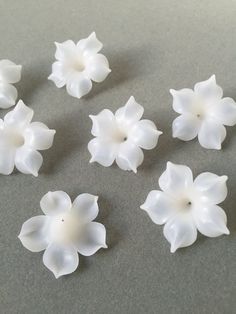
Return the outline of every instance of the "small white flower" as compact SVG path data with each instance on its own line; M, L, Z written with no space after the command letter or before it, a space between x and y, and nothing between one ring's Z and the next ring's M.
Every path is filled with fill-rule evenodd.
M97 53L103 48L102 44L97 38L95 32L92 32L89 37L81 40L76 45L72 40L68 40L62 43L56 43L56 50L55 57L58 61L54 62L52 66L52 73L48 79L53 81L58 88L62 88L65 84L68 94L74 97L80 98L89 92L92 87L92 81L97 82L102 82L107 76L111 72L107 58L102 54Z
M42 155L37 151L49 149L52 145L54 137L56 131L50 129L44 124L40 122L31 122L33 115L33 110L25 105L21 99L14 109L6 114L3 120L0 118L0 173L6 175L11 174L15 166L21 172L27 174L33 174L34 176L38 176L38 171L42 164L43 160Z
M64 191L57 191L53 192L49 192L42 197L40 204L41 208L45 215L35 216L26 221L22 226L19 237L24 247L33 252L38 252L45 250L43 257L43 263L54 274L56 278L73 272L77 269L79 262L78 252L85 256L91 256L101 248L107 248L106 242L106 231L104 225L92 221L97 217L99 210L97 202L98 197L93 195L84 193L78 196L72 204L70 197Z
M165 224L163 232L165 237L171 245L171 253L175 252L178 248L190 246L196 241L197 235L197 230L207 237L216 237L225 234L230 234L226 225L227 221L226 215L223 209L217 205L225 200L227 193L226 181L228 176L218 176L212 173L206 172L198 175L194 181L191 169L183 165L178 165L168 162L166 171L159 177L159 185L162 191L154 190L149 193L145 202L140 208L146 211L154 223L160 225Z
M17 65L11 61L9 60L0 60L0 108L5 109L6 109L14 105L16 101L17 97L17 89L11 84L17 83L21 78L21 71L22 67L21 65Z
M230 97L222 98L223 94L222 88L216 84L215 75L212 75L208 80L194 84L194 90L185 88L177 91L172 89L170 91L173 97L173 109L181 115L174 120L172 125L173 137L178 138L184 141L188 141L194 139L197 135L200 144L202 147L210 149L221 149L221 144L224 140L226 136L226 130L224 126L232 126L236 124L236 102Z
M117 164L122 170L131 170L136 173L137 171L137 167L143 162L144 156L141 148L149 150L154 148L157 144L159 136L163 132L158 131L154 123L149 120L140 120L144 112L144 108L136 102L132 95L126 104L126 105L118 109L114 115L110 110L106 109L102 110L97 116L90 115L93 125L91 132L94 137L88 144L88 149L92 157L90 162L97 162L106 167L111 166L115 159Z

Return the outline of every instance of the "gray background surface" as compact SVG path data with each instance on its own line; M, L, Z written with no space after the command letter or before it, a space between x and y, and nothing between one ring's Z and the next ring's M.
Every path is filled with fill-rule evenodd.
M171 137L171 123L176 115L172 110L169 88L193 87L194 83L206 79L215 72L219 84L223 87L225 95L236 98L236 1L190 1L152 0L101 1L51 0L38 1L28 0L0 0L0 59L7 58L23 65L22 80L17 85L19 95L35 112L34 120L43 122L57 131L53 148L43 152L44 162L38 178L15 172L12 176L0 176L0 198L1 202L0 227L0 283L1 313L144 313L235 313L236 309L236 195L235 191L236 181L236 143L235 128L228 128L227 137L221 152L202 149L196 140L185 143ZM229 196L222 206L226 211L231 235L212 239L200 236L195 244L170 255L168 242L164 239L161 226L155 225L144 212L139 209L149 191L158 188L158 179L168 161L190 165L195 175L205 171L211 171L221 175L228 175ZM97 220L106 226L109 249L100 251L92 257L81 257L79 269L73 274L57 280L42 264L42 254L28 252L17 238L23 221L40 213L39 201L48 190L65 190L74 198L83 191L99 195L100 214ZM115 166L105 168L96 164L88 164L90 156L86 146L90 138L91 122L87 115L96 113L105 108L115 110L126 102L132 94L145 108L144 117L153 120L164 133L156 149L145 152L145 159L137 174L122 171ZM68 39L78 40L88 36L94 29L104 45L103 53L108 57L112 72L103 83L94 85L92 92L81 100L70 97L64 89L58 89L46 79L50 73L55 51L54 41L61 42Z

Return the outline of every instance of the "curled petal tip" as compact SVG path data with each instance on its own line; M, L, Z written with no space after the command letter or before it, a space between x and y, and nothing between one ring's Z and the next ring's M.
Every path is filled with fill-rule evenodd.
M172 89L169 90L169 91L172 96L174 96L174 95L176 92L176 90Z
M224 182L226 182L228 180L228 176L224 175L219 178Z
M229 235L230 233L229 229L226 227L224 233L225 235Z
M106 243L103 245L103 248L107 249L108 247Z

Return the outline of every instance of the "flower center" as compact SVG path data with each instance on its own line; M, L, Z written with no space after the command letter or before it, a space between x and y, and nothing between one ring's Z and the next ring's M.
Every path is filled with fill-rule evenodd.
M128 138L126 134L124 134L126 133L120 130L119 130L113 134L113 140L118 143L122 143L126 141L127 141Z
M14 146L16 148L23 146L25 141L24 138L19 132L15 131L11 131L9 132L8 133L8 139L12 146Z
M84 71L85 67L84 61L82 57L80 57L76 58L76 59L72 61L71 66L73 69L74 70L78 72L80 72Z
M191 210L193 205L193 203L189 198L185 198L180 200L179 200L177 205L178 205L179 210L182 211L186 212Z

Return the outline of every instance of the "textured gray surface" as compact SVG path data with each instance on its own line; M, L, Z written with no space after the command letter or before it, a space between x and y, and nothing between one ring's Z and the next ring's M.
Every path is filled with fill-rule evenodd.
M22 81L17 84L19 95L35 112L35 119L57 130L54 146L44 153L44 163L38 178L17 173L0 177L1 218L0 225L0 284L1 313L40 313L225 313L235 313L236 303L236 245L236 189L236 147L235 128L228 128L228 135L221 152L202 149L196 140L185 143L171 138L171 122L176 115L171 108L170 88L192 87L195 82L206 79L215 72L219 84L224 88L225 95L236 98L236 55L235 51L236 33L236 1L190 1L152 0L101 1L51 0L38 1L26 0L0 0L0 59L7 58L23 65ZM214 239L200 237L193 246L170 255L169 245L162 235L162 227L155 225L139 207L150 190L158 187L158 178L164 169L167 160L188 165L193 169L195 175L207 170L222 175L228 175L229 196L222 206L227 212L231 235ZM75 273L58 280L42 265L42 253L32 253L23 248L17 237L22 223L32 216L40 214L39 201L47 191L63 189L73 197L84 191L100 195L100 213L97 220L106 225L109 249L101 251L92 257L80 259L80 266ZM145 153L145 160L137 175L119 170L115 165L109 168L88 164L89 156L86 145L90 139L91 122L87 115L97 113L105 107L115 110L126 102L131 94L145 107L144 118L151 118L164 133L157 148ZM103 83L95 85L90 95L81 100L70 97L64 89L58 89L47 80L54 57L55 48L53 42L69 39L77 40L88 36L94 29L104 45L103 53L109 58L112 73Z

